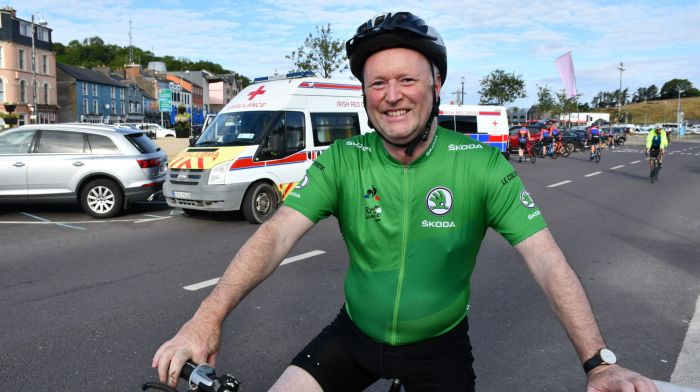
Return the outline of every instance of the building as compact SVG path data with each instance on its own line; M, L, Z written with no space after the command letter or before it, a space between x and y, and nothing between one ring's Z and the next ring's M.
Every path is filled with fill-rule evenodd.
M128 101L126 97L127 87L119 81L101 72L65 64L57 64L57 80L60 111L59 116L60 122L79 122L106 123L110 124L122 122L127 122L127 111Z
M55 54L52 50L52 29L46 27L46 22L32 16L31 20L17 19L16 10L10 7L0 8L0 110L7 113L9 108L5 107L4 103L13 104L14 108L13 112L18 115L18 124L23 125L27 123L57 123L58 111Z
M192 123L198 125L203 124L205 114L204 107L204 100L203 93L204 89L199 85L188 79L189 71L183 72L169 72L166 77L169 80L175 84L173 91L172 105L177 107L181 103L192 116ZM176 92L182 88L182 97L176 97Z

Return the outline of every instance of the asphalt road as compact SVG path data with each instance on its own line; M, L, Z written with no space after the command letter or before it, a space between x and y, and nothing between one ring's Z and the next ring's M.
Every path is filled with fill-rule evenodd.
M77 207L9 207L0 212L0 379L8 391L44 390L137 391L143 382L156 379L150 364L153 352L187 320L212 287L186 291L184 287L216 278L255 228L235 213L194 219L161 203L142 204L114 221L95 221L82 214ZM514 164L589 295L607 343L617 354L622 364L658 380L671 381L700 291L700 144L673 142L658 183L650 184L640 146L605 151L599 164L589 162L583 153L566 158L538 160L536 164ZM487 233L472 281L471 333L479 391L584 391L584 375L572 346L516 252L497 233ZM283 265L242 303L224 325L223 342L216 368L241 378L244 392L266 390L302 346L335 316L343 302L342 283L348 257L335 222L331 218L317 225L289 255L325 252ZM385 390L381 382L369 390Z

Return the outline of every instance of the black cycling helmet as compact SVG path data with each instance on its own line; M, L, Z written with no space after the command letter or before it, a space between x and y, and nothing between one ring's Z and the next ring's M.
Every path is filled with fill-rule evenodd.
M420 18L409 12L397 12L380 15L369 20L358 27L354 36L346 42L346 50L352 74L363 82L363 70L366 60L372 55L384 49L397 48L406 48L414 50L422 54L433 64L438 68L441 78L441 85L445 84L447 69L447 61L446 48L440 35L434 28L428 25Z

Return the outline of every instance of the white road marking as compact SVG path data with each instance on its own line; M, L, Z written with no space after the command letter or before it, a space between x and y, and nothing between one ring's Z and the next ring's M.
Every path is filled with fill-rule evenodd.
M280 265L284 265L308 258L320 255L327 252L319 250L315 250L305 253L284 259ZM194 291L209 287L217 284L221 277L216 278L201 282L186 286L182 288L189 291Z
M636 164L642 161L638 160L636 161L630 162L630 164Z
M626 165L617 165L619 166L611 167L611 170L613 170L621 168L625 166Z
M590 173L585 175L585 177L590 177L600 174L601 174L603 173L599 171L597 172Z
M145 215L143 216L152 217L149 219L142 219L134 221L134 223L139 223L150 222L158 220L169 219L172 217L170 216L165 216L149 215Z
M569 180L566 180L561 182L549 185L546 187L552 188L569 183L573 182Z
M55 224L59 226L81 230L86 230L85 228L74 226L67 224L59 222L55 222L39 217L33 215L28 213L22 212L20 214L39 220L41 222L30 222L32 223L53 224Z

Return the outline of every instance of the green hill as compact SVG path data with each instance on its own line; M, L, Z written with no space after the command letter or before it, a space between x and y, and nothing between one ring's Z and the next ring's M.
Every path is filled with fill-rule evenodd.
M642 124L670 122L677 122L678 99L669 99L667 100L659 100L636 103L622 106L620 111L623 122ZM680 98L681 109L685 115L685 119L690 123L700 123L700 97ZM611 121L616 122L617 118L618 108L611 108L593 109L593 111L598 111L611 113Z

